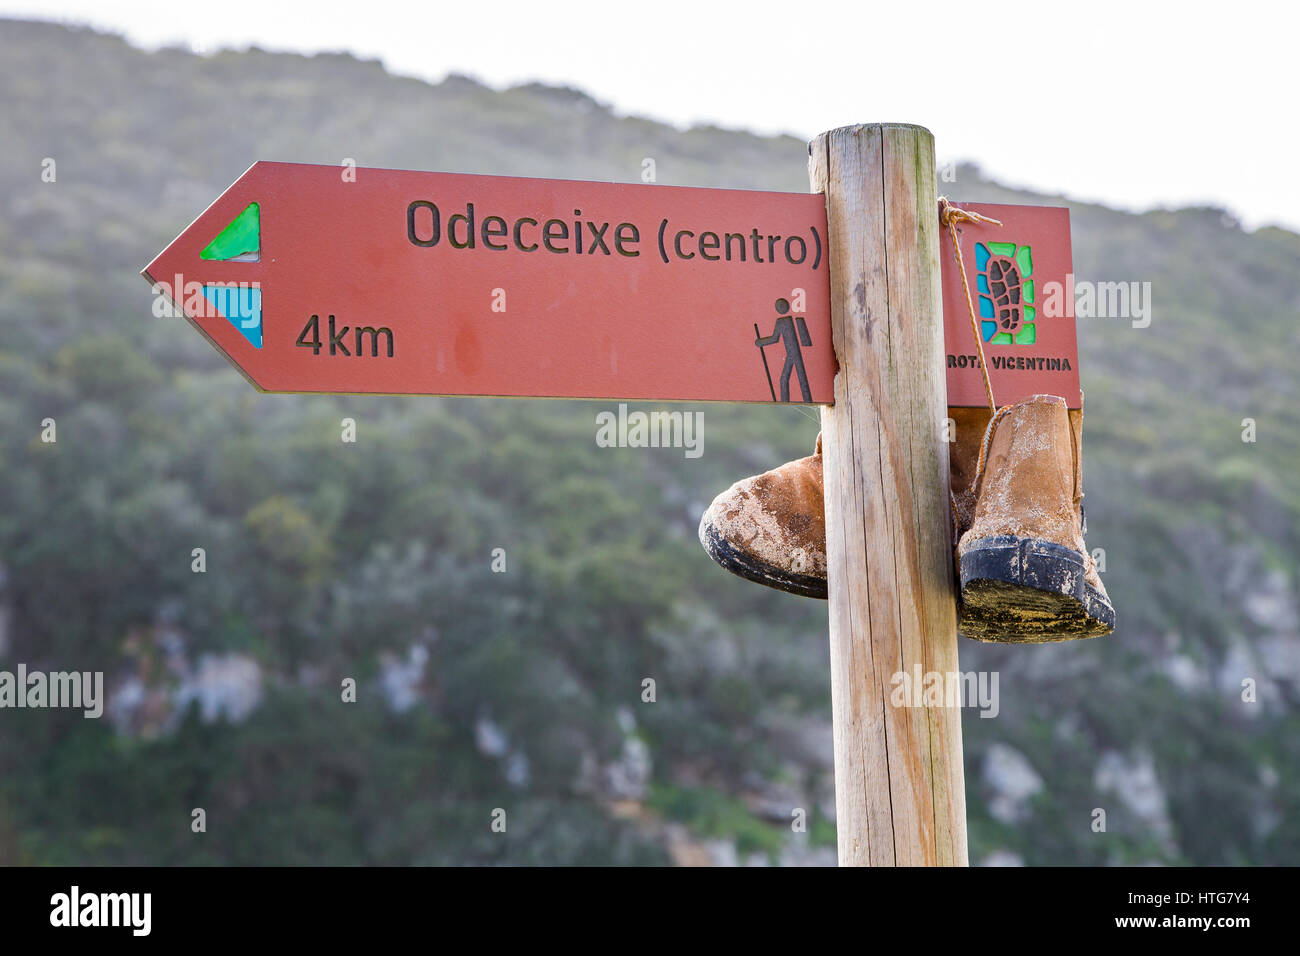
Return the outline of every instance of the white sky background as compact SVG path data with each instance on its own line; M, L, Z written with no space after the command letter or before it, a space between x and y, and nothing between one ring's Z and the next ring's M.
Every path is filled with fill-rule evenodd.
M0 15L67 20L119 32L141 47L186 43L200 53L226 47L312 52L345 50L382 61L391 72L437 80L452 72L465 73L498 88L532 80L578 87L616 110L686 126L702 123L810 138L821 130L857 122L899 121L922 124L934 132L939 161L971 159L1000 181L1139 210L1161 205L1224 205L1251 227L1276 222L1300 230L1300 191L1291 167L1300 155L1298 5L1292 0L1253 2L1038 2L788 2L489 0L356 0L345 2L86 0L0 1Z

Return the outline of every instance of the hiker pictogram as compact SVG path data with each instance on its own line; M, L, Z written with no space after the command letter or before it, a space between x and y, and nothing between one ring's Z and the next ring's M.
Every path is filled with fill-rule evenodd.
M790 378L792 373L797 374L803 402L810 403L812 399L800 347L811 347L812 341L803 318L792 316L790 302L784 298L778 298L775 302L777 317L772 335L763 338L755 322L755 345L759 348L773 401L777 400L764 348L782 341L785 347L785 362L779 377L781 402L790 402Z

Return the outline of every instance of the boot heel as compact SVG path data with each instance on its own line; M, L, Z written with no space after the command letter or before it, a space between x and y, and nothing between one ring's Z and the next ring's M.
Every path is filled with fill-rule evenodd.
M1082 553L1052 542L1011 536L993 536L965 544L959 563L961 606L959 612L959 631L968 638L989 642L1038 643L1099 636L1112 632L1115 612L1086 581L1086 562Z

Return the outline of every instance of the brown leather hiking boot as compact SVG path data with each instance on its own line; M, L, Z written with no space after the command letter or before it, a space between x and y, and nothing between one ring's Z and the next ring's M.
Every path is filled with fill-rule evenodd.
M988 408L949 407L948 413L954 425L950 453L950 496L952 508L954 558L957 543L970 526L973 518L976 497L975 482L981 449L993 412ZM1081 480L1082 409L1068 409L1069 421L1080 463L1079 476ZM1077 497L1082 498L1081 484Z
M758 583L808 597L827 598L826 542L823 500L821 437L819 433L814 454L738 482L716 497L701 519L698 536L707 553L726 570Z
M1035 643L1101 636L1114 630L1114 611L1084 543L1080 519L1081 485L1081 415L1072 420L1061 397L1038 395L998 410L986 429L972 489L975 500L969 526L962 534L956 551L960 586L959 630L964 636L983 641Z

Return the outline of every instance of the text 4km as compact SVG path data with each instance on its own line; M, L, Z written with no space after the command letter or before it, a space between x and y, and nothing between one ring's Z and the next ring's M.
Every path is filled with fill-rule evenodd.
M391 328L382 327L338 325L334 314L328 314L328 331L326 340L322 343L319 314L312 314L294 344L300 347L311 348L314 355L319 355L322 349L328 347L328 354L363 357L368 342L370 357L380 357L380 340L382 336L386 347L386 357L394 357L394 337ZM351 341L352 349L347 346Z

